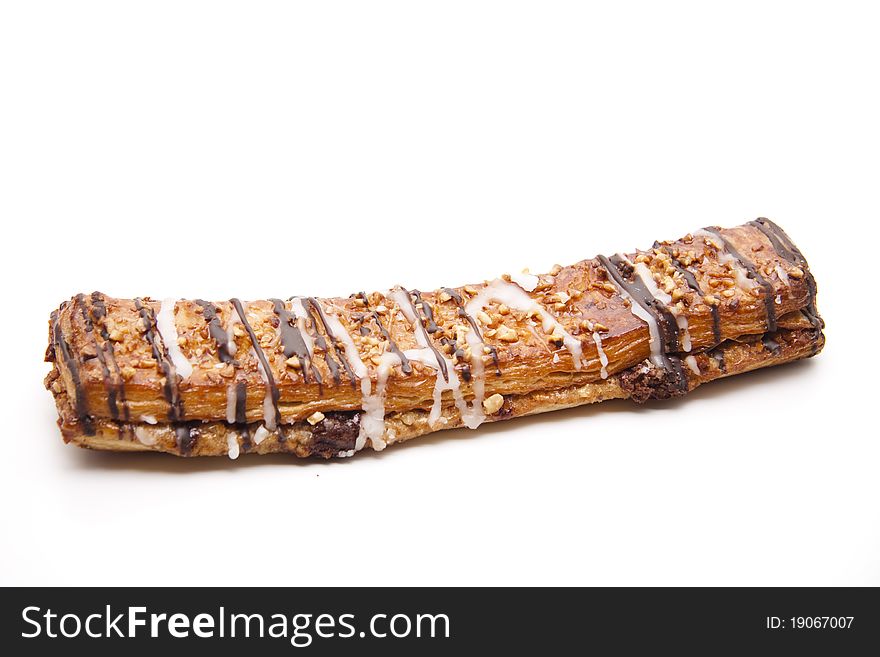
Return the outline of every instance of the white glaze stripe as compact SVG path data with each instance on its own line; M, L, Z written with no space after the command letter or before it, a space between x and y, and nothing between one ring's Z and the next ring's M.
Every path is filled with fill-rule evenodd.
M236 383L232 383L227 386L227 394L226 417L228 423L232 424L236 423L237 388Z
M368 437L375 450L380 450L385 447L384 436L385 429L384 418L384 382L387 381L388 372L394 363L388 364L387 358L382 383L382 392L380 396L377 384L377 394L373 395L371 390L372 385L368 370L361 358L358 350L351 336L336 315L324 308L327 324L332 332L343 344L347 360L355 375L359 378L362 400L362 413L360 419L360 427L354 450L340 452L338 456L342 457L349 456L363 448Z
M672 303L672 297L658 287L653 277L651 270L643 263L632 263L624 256L622 256L625 261L633 267L636 274L642 281L650 293L658 300L665 304L672 315L676 318L676 322L681 332L681 346L685 352L690 352L692 348L691 340L688 328L688 321L686 316L680 312L678 308Z
M234 432L230 432L227 437L228 456L232 461L238 458L240 454L240 451L237 434Z
M752 279L747 275L748 271L739 260L728 252L725 245L714 235L707 231L701 229L693 232L693 236L703 238L706 242L717 249L719 263L731 265L735 276L736 284L743 292L750 293L756 287L761 286L758 282Z
M396 303L412 326L416 340L422 349L408 350L403 353L407 358L421 363L435 370L435 383L433 404L427 420L432 429L440 419L442 408L442 393L446 390L452 391L454 401L460 413L463 423L470 428L475 429L485 420L482 408L475 400L473 406L469 407L461 392L459 380L453 363L430 347L429 338L425 329L408 293L399 287L391 291L390 296ZM442 365L446 366L446 380L442 375ZM444 362L440 362L441 357Z
M174 311L176 302L172 299L164 299L161 303L160 310L156 318L156 326L177 373L185 380L192 374L193 369L191 364L181 351L178 342L178 334L176 329Z
M694 374L699 376L701 374L696 358L692 355L685 357L684 361L689 368Z
M651 354L650 359L653 364L659 368L665 369L666 364L662 347L661 335L657 321L653 314L644 309L624 288L617 284L613 276L609 274L606 279L613 284L617 289L620 296L628 301L630 305L630 310L632 314L646 323L649 329L649 345Z
M308 317L307 311L304 308L301 297L294 297L291 301L291 309L294 315L297 319L297 325L299 329L306 347L310 360L314 358L314 339L308 330L306 322ZM305 363L301 365L305 369L306 365Z
M564 345L571 355L576 369L581 370L582 349L580 341L566 331L561 324L532 298L517 286L497 278L484 288L466 304L466 312L473 317L478 316L484 309L487 304L493 301L502 303L513 309L528 313L536 313L541 317L544 332L548 334L557 333L562 336Z

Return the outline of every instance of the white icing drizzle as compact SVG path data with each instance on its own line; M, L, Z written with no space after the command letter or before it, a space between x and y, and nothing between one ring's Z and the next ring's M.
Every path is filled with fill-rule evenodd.
M192 374L193 368L188 359L182 354L178 342L178 334L176 329L174 311L176 301L172 299L164 299L161 303L160 310L156 317L156 326L177 373L185 380Z
M608 275L608 279L617 289L621 297L629 301L631 313L639 319L643 321L648 325L649 331L650 360L657 368L665 368L664 354L662 348L661 336L658 324L654 316L640 305L623 287L619 286L612 276Z
M483 352L484 344L479 336L469 324L466 328L465 338L471 352L470 364L471 368L471 386L474 397L469 417L464 421L469 428L475 429L485 420L485 416L482 405L485 395L485 366L483 360Z
M381 355L377 371L377 380L376 389L374 394L364 396L364 413L361 419L359 435L356 440L355 451L362 450L368 437L375 451L381 451L386 447L385 434L385 387L392 368L401 363L400 357L391 352L386 352ZM365 389L363 380L362 382L362 394Z
M666 305L671 314L676 318L676 322L681 332L681 345L685 352L690 352L692 348L691 338L688 329L688 322L687 318L672 302L672 297L657 286L652 273L648 267L643 263L639 262L634 264L628 260L625 256L621 256L634 270L652 295Z
M227 335L227 352L232 357L236 356L237 348L234 333L235 325L241 323L235 308L230 303L230 311L226 329Z
M294 315L297 319L297 324L304 342L310 359L314 357L314 339L307 329L306 323L308 318L308 314L304 307L300 297L294 297L291 301L291 309ZM303 363L301 367L305 368L307 364Z
M135 426L134 431L137 440L144 445L149 446L155 445L156 441L157 441L156 436L153 430L139 426Z
M693 236L702 238L708 243L715 247L718 253L718 260L723 264L731 265L731 268L734 273L737 287L749 294L755 287L760 286L758 282L748 277L747 271L737 258L730 254L727 250L725 245L714 235L707 231L701 229L693 232Z
M683 360L689 368L694 374L699 376L701 373L696 359L693 355L689 355Z
M540 279L535 275L525 272L515 274L510 274L511 281L521 287L528 292L532 292L538 286Z
M258 445L266 439L270 434L269 430L267 430L266 426L262 425L255 430L253 437L254 444Z
M228 423L232 424L236 422L237 391L237 386L234 382L227 386L227 394L226 417Z
M238 458L240 454L240 449L238 441L238 437L236 433L230 432L227 437L228 456L232 461Z
M399 362L399 357L392 357L398 361L392 364L389 359L380 358L380 370L382 370L381 360L386 360L386 367L379 377L382 381L382 395L377 384L377 392L374 396L371 390L372 385L368 369L363 362L352 338L336 315L329 312L324 308L327 324L332 332L343 344L347 360L353 372L359 379L362 398L362 413L360 419L360 427L354 450L340 451L337 456L346 457L363 448L368 437L375 450L380 450L384 448L385 444L383 439L385 430L384 415L384 385L391 367Z
M256 361L258 371L264 384L265 394L263 404L263 413L265 426L272 430L276 429L276 415L274 402L272 396L270 381L261 361L256 352L254 345L251 345L250 352L251 357ZM242 306L243 310L247 313L248 304L245 301ZM233 311L237 317L238 314L233 305ZM238 321L243 323L242 318L238 316Z
M536 313L541 317L544 332L548 334L557 333L563 337L563 343L572 356L576 370L581 370L582 347L579 340L566 331L560 323L533 299L521 289L514 285L497 278L484 288L465 305L466 312L473 317L477 316L489 302L496 301L504 304L513 309L528 313Z
M591 335L596 346L601 366L600 375L603 380L608 378L608 374L607 367L609 363L609 360L603 348L601 336L595 329Z
M459 411L464 424L472 429L477 428L485 418L482 408L482 398L469 407L462 394L459 380L452 361L430 348L429 337L416 311L409 294L401 288L396 288L389 293L413 328L416 341L421 348L404 351L406 359L419 362L435 370L435 383L432 408L429 414L428 422L432 429L440 419L442 408L442 393L448 389L452 392L455 404ZM441 357L446 365L447 378L443 379ZM477 358L481 358L482 353L477 352Z

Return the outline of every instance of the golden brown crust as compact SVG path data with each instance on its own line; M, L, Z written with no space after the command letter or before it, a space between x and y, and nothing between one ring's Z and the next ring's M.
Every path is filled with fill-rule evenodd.
M64 436L80 443L116 449L127 426L159 426L175 435L183 422L198 422L200 435L228 435L227 423L280 425L295 434L308 418L363 410L366 390L374 394L384 385L384 410L394 441L413 434L412 424L395 432L393 419L406 413L428 416L441 377L453 379L462 396L457 405L449 385L442 393L442 413L430 430L459 424L461 404L477 407L500 396L521 415L559 407L566 395L590 391L587 400L620 395L638 400L649 392L620 388L632 382L634 369L650 357L678 373L678 392L669 388L667 397L684 391L681 358L692 354L699 363L713 347L757 340L763 335L810 335L810 356L822 347L821 322L815 314L815 285L805 260L775 224L760 220L730 229L711 228L623 256L586 260L542 274L426 292L396 290L346 298L208 302L192 299L163 304L149 299L112 299L98 293L75 296L52 315L47 359L54 364L46 384L57 397ZM630 284L650 294L662 333L660 355ZM784 362L757 349L749 368ZM301 450L313 453L312 430L306 426ZM204 438L195 453L220 453Z
M154 425L128 424L105 419L97 420L94 435L89 435L77 420L63 389L50 386L56 395L61 417L59 421L65 440L87 448L120 451L160 451L182 456L221 456L230 454L230 438L242 453L264 454L282 452L302 457L315 456L328 457L344 455L353 448L354 431L349 431L338 442L322 441L322 436L306 420L285 426L279 431L266 432L264 439L255 442L255 435L259 438L260 423L233 425L223 422L191 423L177 426L163 423ZM686 368L688 391L705 383L757 369L786 363L811 356L822 348L825 337L798 314L787 317L784 323L795 328L784 328L773 334L753 337L744 342L728 341L714 349L694 355L695 365L700 374ZM578 384L520 394L505 395L503 403L486 421L493 422L614 399L625 399L646 394L638 386L644 386L650 398L664 382L663 376L646 360L624 372L603 381ZM428 413L424 408L390 414L386 419L385 443L393 445L438 430L463 427L460 415L454 404L444 404L440 426L433 429L428 422ZM187 439L182 441L177 428L182 428Z
M495 392L524 393L553 383L586 383L600 379L599 352L583 322L598 326L611 373L626 369L649 355L647 326L631 312L596 260L586 260L539 277L541 283L528 295L583 344L583 369L576 370L572 356L517 309L501 316L498 303L490 303L484 311L492 322L482 330L486 344L496 350L503 377L486 376L487 395ZM701 299L656 249L627 255L632 260L643 259L687 318L694 352L715 345L709 302L718 302L721 340L767 331L766 309L757 286L751 295L734 286L730 268L718 260L716 248L691 236L661 245L664 251L680 255L707 295ZM195 301L177 301L174 314L182 354L194 364L193 374L178 385L185 418L205 420L225 418L227 385L237 379L247 383L248 420L262 418L265 388L249 338L240 324L234 329L238 367L222 363L200 307ZM337 385L322 354L312 360L310 369L287 365L278 334L278 319L269 300L247 303L247 316L278 384L283 421L292 422L324 410L357 410L361 401L359 390L345 373ZM143 322L133 300L102 298L108 313L101 323L106 327L132 415L168 419L169 405L163 394L165 374L144 337ZM92 310L92 297L80 295L63 306L58 315L62 332L80 361L79 372L88 415L108 418L106 375L96 354L102 341L96 330L87 330L85 317ZM748 225L721 231L769 277L779 316L804 308L811 298L803 276L795 278L797 268L777 255L764 234ZM361 358L375 381L377 358L387 347L372 320L359 321L368 307L357 297L319 300L326 312L335 313L355 341ZM407 376L398 365L393 368L388 384L388 410L400 410L431 402L435 377L434 369L413 362L413 372ZM389 294L375 292L368 296L369 307L377 312L393 341L403 350L418 348L413 329ZM465 326L453 301L439 291L422 293L442 331L431 337L456 336L456 327ZM215 303L222 326L228 326L233 306L228 302ZM466 299L473 298L486 284L455 288ZM303 371L316 369L324 383L306 382ZM158 315L160 303L144 298L143 305ZM69 373L63 373L70 396L76 395ZM481 354L487 370L495 369L491 355ZM516 330L516 341L501 340L509 329ZM321 322L316 322L313 331L326 338ZM789 275L788 285L779 278L777 267ZM456 365L460 373L468 363L466 358ZM361 325L371 330L365 337L359 334ZM339 363L338 355L330 349L329 357Z

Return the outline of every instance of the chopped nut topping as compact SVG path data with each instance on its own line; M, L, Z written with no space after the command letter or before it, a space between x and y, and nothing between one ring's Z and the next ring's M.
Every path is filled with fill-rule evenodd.
M450 301L452 297L446 291L442 291L439 295L439 298L438 296L440 302L446 302Z
M323 413L319 411L316 411L306 419L308 423L313 426L325 419L325 417Z
M124 337L121 331L117 329L115 329L109 333L109 337L111 341L118 342L123 342Z
M233 328L233 335L236 337L242 337L246 334L246 330L244 328L242 324L236 323Z
M711 295L707 295L704 297L704 301L707 305L712 306L717 306L719 302L718 300L715 296Z
M792 277L798 279L804 278L805 272L800 267L796 267L787 273Z
M505 316L509 314L510 310L508 306L504 304L500 304L498 307L498 311L501 315Z
M483 401L483 406L487 415L492 415L498 412L503 405L504 399L502 395L495 393Z
M415 422L417 418L416 413L408 411L401 414L400 418L404 425L408 426L412 426Z
M477 315L477 319L484 325L491 326L493 322L488 314L484 311L480 311Z
M287 359L286 358L285 364L292 369L299 370L302 366L299 359L297 355L294 355Z
M464 291L468 294L471 295L475 295L477 294L477 290L472 286L469 285L464 287Z
M736 295L735 294L735 290L733 289L726 289L721 293L723 297L727 298L731 298Z
M517 331L506 326L502 325L496 332L498 339L505 342L515 342L519 339Z
M558 264L554 264L549 273L554 276L558 275L562 270L562 266Z
M134 377L136 371L133 367L129 366L125 366L121 368L121 373L124 379L128 380Z

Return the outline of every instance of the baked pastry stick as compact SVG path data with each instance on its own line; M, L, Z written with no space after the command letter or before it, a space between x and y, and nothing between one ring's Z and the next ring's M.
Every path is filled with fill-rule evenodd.
M339 298L296 297L255 301L116 299L97 293L78 295L52 313L47 360L53 364L45 384L55 397L63 439L84 447L120 451L161 451L184 456L284 452L299 456L346 457L366 448L376 450L433 431L511 418L615 398L640 402L681 396L707 381L815 355L824 346L823 323L816 309L816 285L805 258L781 228L764 218L730 229L704 228L675 241L657 242L648 250L589 259L539 275L514 274L477 284L425 292L403 288Z

